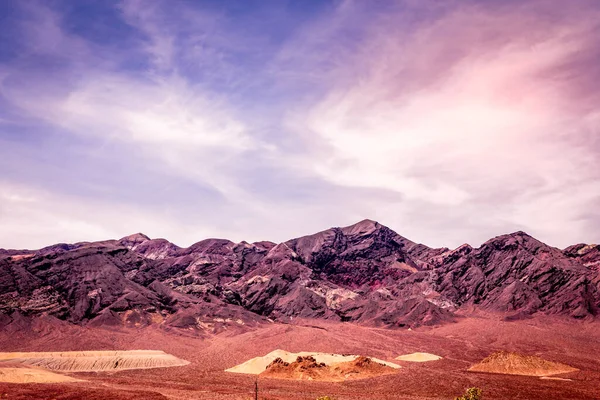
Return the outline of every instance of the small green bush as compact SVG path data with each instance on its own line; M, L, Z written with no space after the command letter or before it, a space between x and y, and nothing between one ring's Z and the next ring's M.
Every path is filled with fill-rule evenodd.
M474 387L466 390L465 394L463 396L457 397L456 396L454 400L481 400L482 398L482 390L478 388Z

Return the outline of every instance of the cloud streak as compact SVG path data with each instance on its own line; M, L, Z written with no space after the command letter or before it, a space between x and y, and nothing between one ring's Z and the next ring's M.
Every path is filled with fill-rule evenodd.
M98 5L89 10L65 3L15 2L11 37L26 38L7 41L10 50L0 56L0 169L1 247L36 247L54 242L100 239L141 231L186 245L211 235L240 240L283 240L330 226L348 224L363 218L375 218L409 238L432 245L455 247L465 241L477 245L491 236L522 229L556 246L600 240L595 210L600 193L598 90L600 51L596 45L600 9L594 2L576 1L558 10L547 2L382 2L375 4L347 1L325 4L287 5L277 2L211 4L124 1L116 5Z
M488 10L479 5L455 8L405 33L401 25L378 23L356 55L348 55L347 65L357 66L354 76L362 77L349 84L344 79L318 104L291 119L290 126L306 121L303 127L323 144L323 153L313 163L316 172L337 185L387 188L402 193L405 198L395 211L387 210L398 227L410 215L411 225L435 212L434 226L457 233L477 244L482 231L521 227L553 243L566 244L564 225L573 226L579 240L596 235L593 231L583 232L574 220L578 210L591 208L600 188L596 163L598 147L572 145L573 140L587 131L596 111L568 96L575 82L581 84L582 77L558 72L568 63L590 50L590 37L597 28L597 11L575 9L564 15L555 14L543 20L519 7ZM425 238L431 230L430 226L415 235ZM588 77L587 87L595 85L595 77ZM473 219L480 220L484 226L473 225Z

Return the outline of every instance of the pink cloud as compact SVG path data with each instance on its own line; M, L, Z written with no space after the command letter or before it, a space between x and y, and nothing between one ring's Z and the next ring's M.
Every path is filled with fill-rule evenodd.
M569 96L586 76L577 64L570 67L584 76L571 76L563 69L586 52L595 51L589 36L598 29L599 13L572 7L553 11L540 2L537 7L503 7L467 6L455 8L406 31L396 16L374 21L368 37L355 54L343 54L346 60L340 79L321 102L290 117L290 126L306 121L299 130L312 132L311 140L319 140L311 162L316 173L338 185L391 189L402 193L408 200L386 209L387 213L394 215L392 225L401 225L412 214L428 214L434 208L472 216L465 219L465 235L476 242L483 224L489 227L522 227L550 242L565 245L575 236L583 240L596 233L577 220L580 210L590 208L600 192L598 147L574 145L579 137L598 136L597 113L585 100ZM425 240L430 227L410 227L416 237ZM595 79L589 79L587 85L595 85ZM571 229L568 236L564 231L565 225ZM354 72L348 80L347 68Z

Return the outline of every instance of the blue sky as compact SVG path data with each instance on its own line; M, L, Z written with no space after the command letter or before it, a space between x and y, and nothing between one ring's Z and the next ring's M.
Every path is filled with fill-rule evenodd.
M33 248L53 243L116 238L138 231L185 246L207 237L280 241L334 226L348 225L365 218L375 219L411 239L433 246L477 245L495 235L522 229L556 246L600 241L599 105L597 83L600 76L598 38L600 5L594 1L577 0L557 9L554 2L426 1L85 1L8 1L0 3L0 247Z

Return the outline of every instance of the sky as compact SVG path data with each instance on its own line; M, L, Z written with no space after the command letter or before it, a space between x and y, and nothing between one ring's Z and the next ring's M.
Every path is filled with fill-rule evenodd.
M600 1L576 0L565 2L529 0L395 0L391 1L313 0L241 0L237 1L133 0L114 1L5 0L0 3L0 248L37 248L55 243L100 240L141 232L185 246L209 237L251 241L268 240L277 242L366 219L376 220L409 239L432 246L456 247L466 242L476 246L495 236L521 230L553 246L600 242Z

